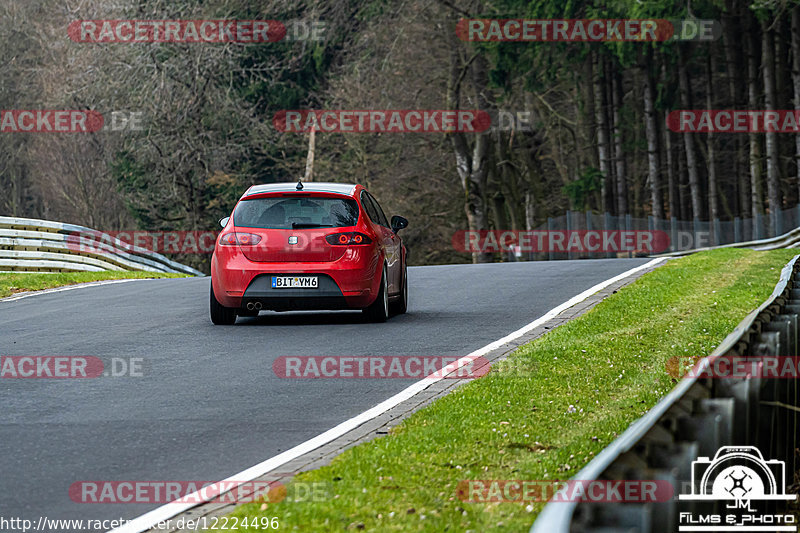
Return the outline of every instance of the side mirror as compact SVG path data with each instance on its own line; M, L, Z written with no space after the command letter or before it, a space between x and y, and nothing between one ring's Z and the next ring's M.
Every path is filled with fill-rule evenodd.
M391 218L391 226L392 230L396 233L403 229L407 227L409 223L407 219L401 216L396 215Z
M226 226L230 218L231 217L225 217L219 220L219 222L220 226L223 228Z

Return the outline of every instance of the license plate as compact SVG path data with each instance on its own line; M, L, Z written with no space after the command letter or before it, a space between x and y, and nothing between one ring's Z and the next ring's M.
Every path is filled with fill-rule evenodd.
M318 288L318 278L314 276L308 276L290 277L272 277L272 288L280 289L283 288L296 288L313 289Z

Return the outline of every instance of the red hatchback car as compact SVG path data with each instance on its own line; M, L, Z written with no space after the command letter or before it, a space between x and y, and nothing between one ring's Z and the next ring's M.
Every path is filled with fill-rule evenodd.
M398 233L409 224L404 217L394 216L389 222L377 201L360 185L311 182L307 183L280 183L252 186L242 196L230 216L219 221L224 228L217 238L211 264L210 316L214 324L233 324L238 316L257 316L261 309L276 311L362 309L371 321L384 322L392 311L397 314L406 312L408 299L406 249Z

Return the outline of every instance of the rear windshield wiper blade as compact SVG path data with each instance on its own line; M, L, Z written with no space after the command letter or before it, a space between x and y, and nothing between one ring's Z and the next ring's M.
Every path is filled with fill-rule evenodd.
M293 229L304 228L317 228L330 227L334 227L333 225L329 225L312 223L302 223L294 222L292 223L292 227Z

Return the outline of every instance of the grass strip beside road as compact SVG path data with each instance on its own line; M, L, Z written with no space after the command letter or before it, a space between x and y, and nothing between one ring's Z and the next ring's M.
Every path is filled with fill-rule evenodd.
M137 271L104 271L100 272L74 272L52 273L26 272L0 273L0 298L11 296L17 293L47 289L76 284L96 281L126 279L141 279L189 277L188 275Z
M351 448L335 458L330 465L298 475L287 487L288 499L275 503L242 504L231 516L257 524L259 517L278 517L281 530L319 531L340 530L391 531L527 531L545 502L499 503L470 503L460 500L456 492L461 480L541 480L568 479L676 385L665 366L670 357L707 356L749 312L768 298L777 283L782 268L795 254L794 250L761 251L721 249L672 260L609 297L582 316L525 345L483 377L461 387L404 420L389 435ZM305 501L294 501L292 483L328 488L325 492Z

